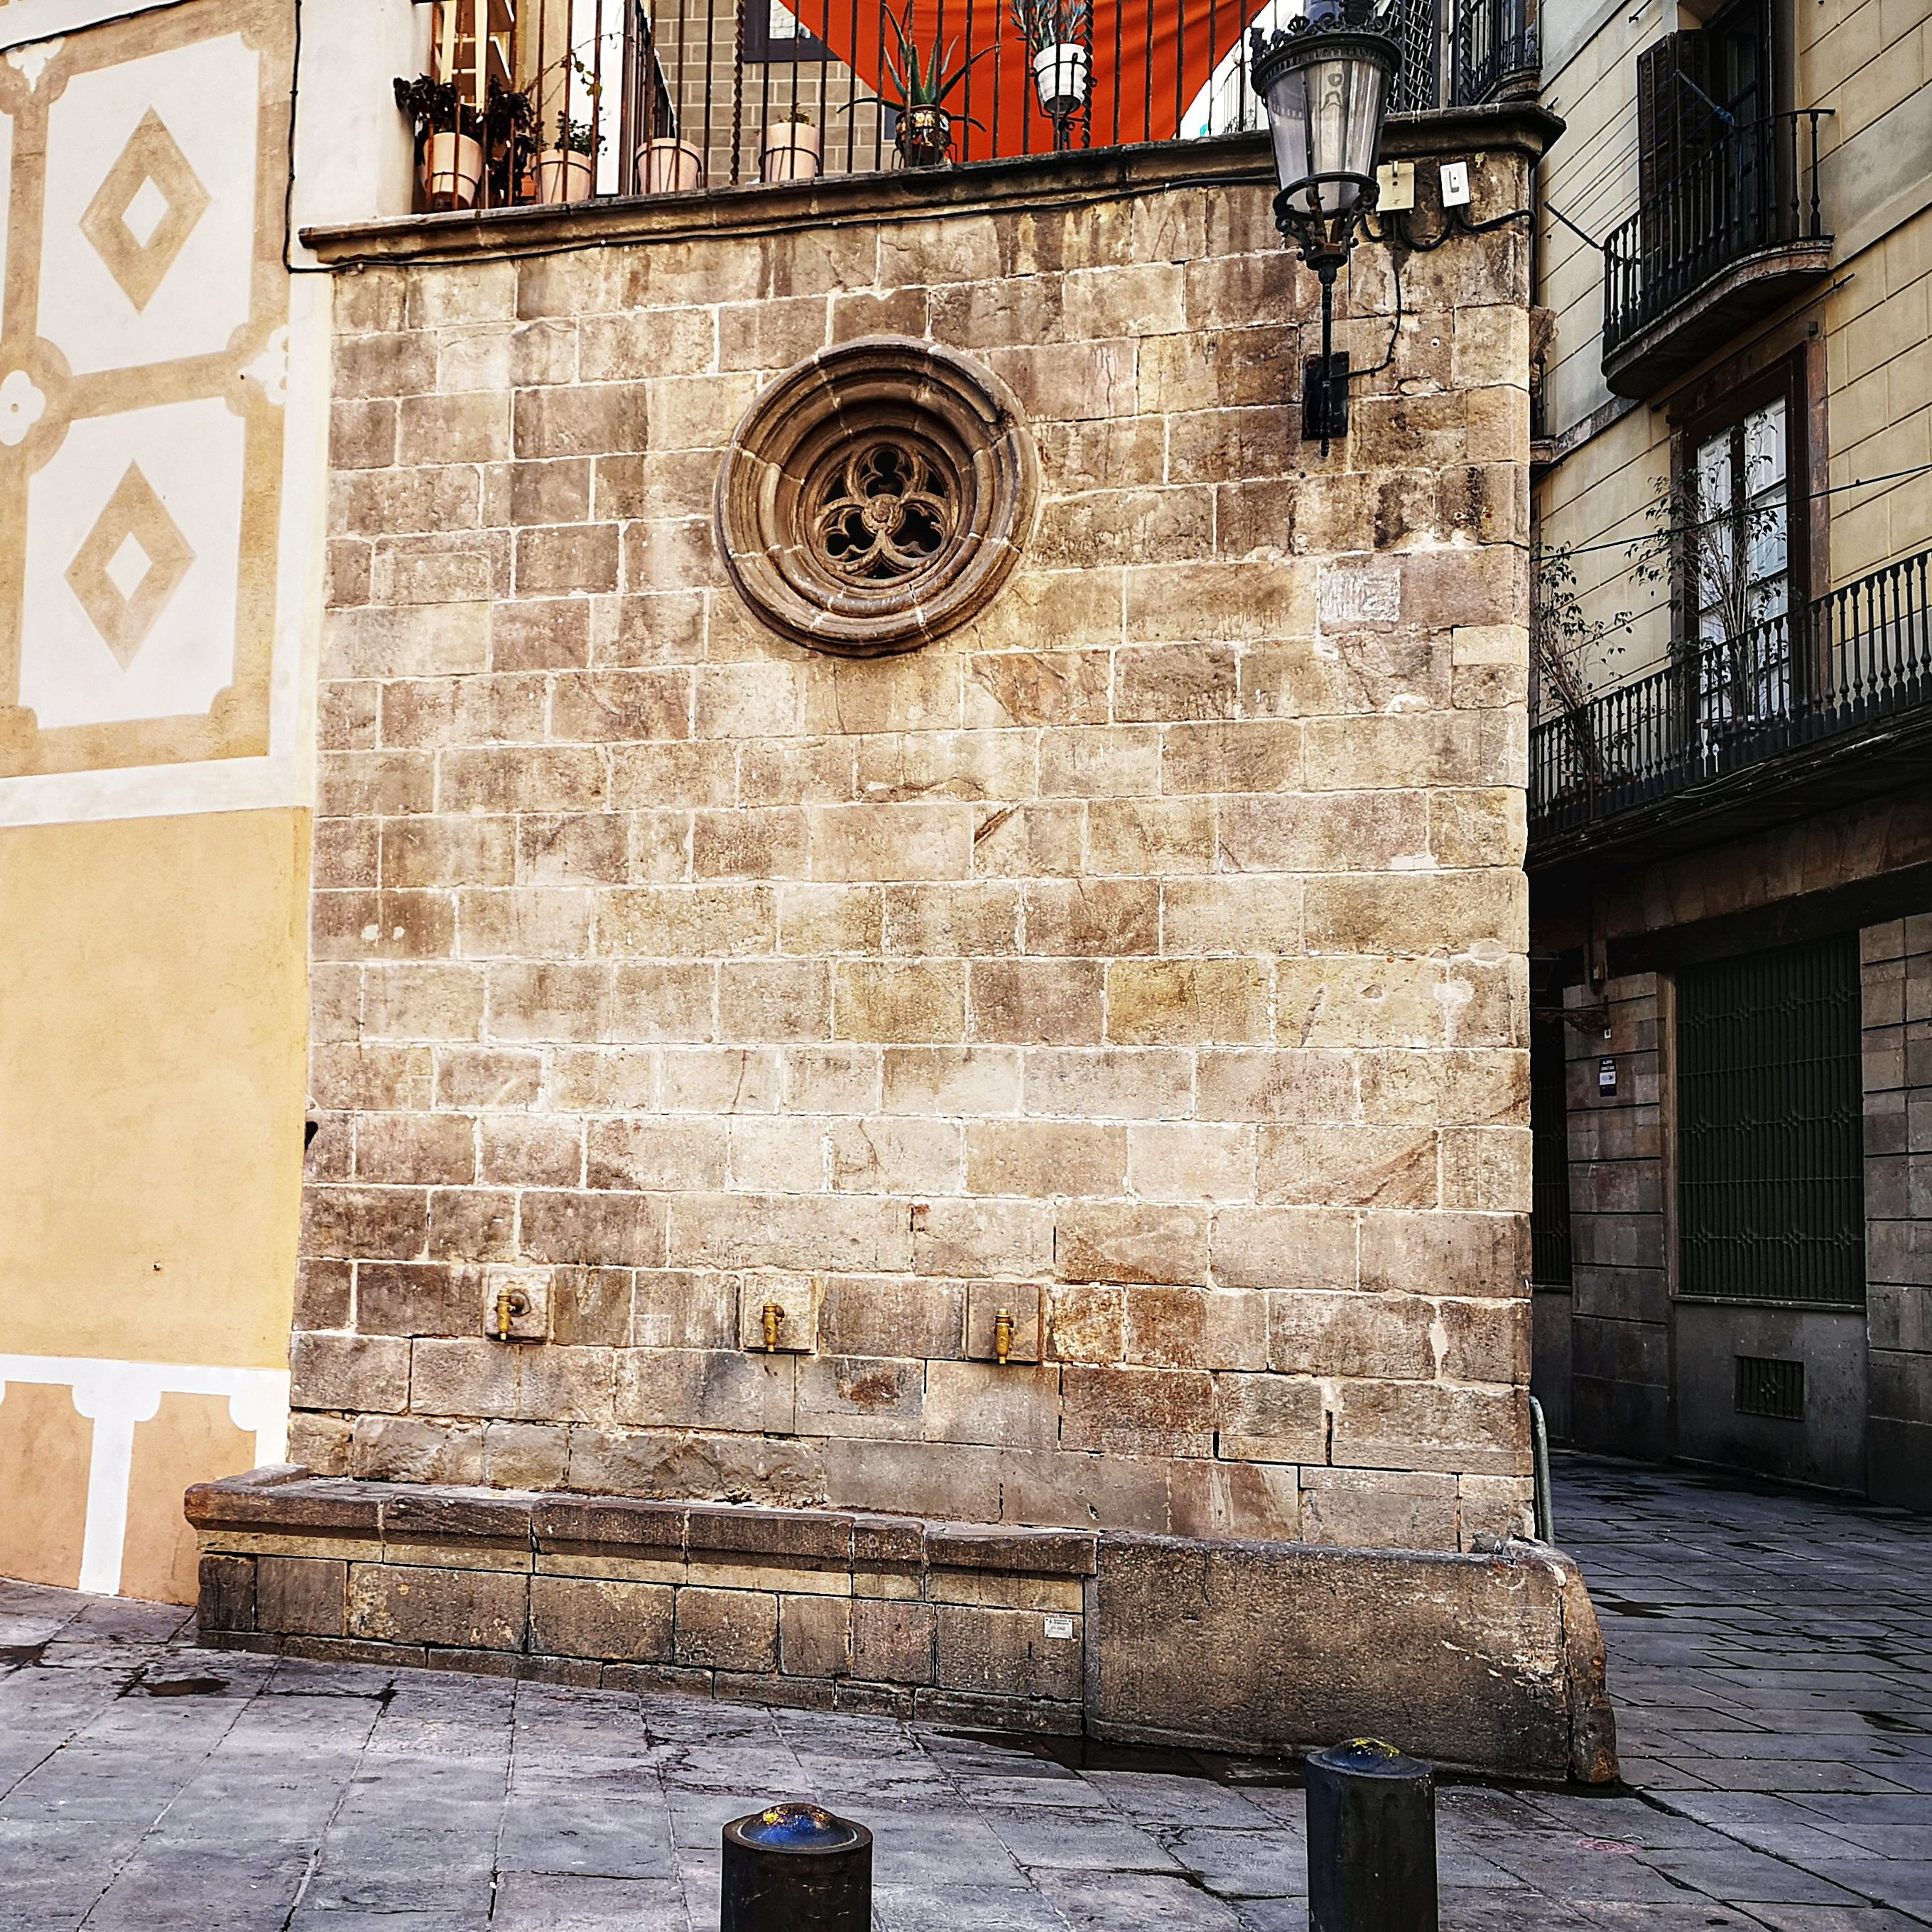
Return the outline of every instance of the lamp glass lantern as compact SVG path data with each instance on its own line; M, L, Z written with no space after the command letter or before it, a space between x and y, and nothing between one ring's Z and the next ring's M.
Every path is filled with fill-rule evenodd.
M1323 338L1320 386L1323 403L1322 448L1328 450L1333 281L1353 246L1356 224L1376 205L1376 163L1400 54L1398 44L1360 0L1316 0L1310 14L1267 38L1256 29L1251 50L1250 81L1267 113L1280 184L1274 208L1278 226L1318 275L1322 290Z

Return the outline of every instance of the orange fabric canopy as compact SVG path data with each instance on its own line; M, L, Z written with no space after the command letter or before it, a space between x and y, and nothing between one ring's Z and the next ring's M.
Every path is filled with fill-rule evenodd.
M1176 138L1182 118L1220 60L1240 39L1249 14L1241 0L1094 0L1090 44L1093 65L1090 121L1071 122L1073 145L1099 146ZM964 160L1052 151L1053 124L1040 108L1032 76L1033 52L1006 6L994 0L914 0L900 16L926 66L935 44L952 50L943 72L972 64L943 104L954 118L954 157ZM802 22L890 105L898 104L884 56L897 59L898 45L883 0L802 0Z

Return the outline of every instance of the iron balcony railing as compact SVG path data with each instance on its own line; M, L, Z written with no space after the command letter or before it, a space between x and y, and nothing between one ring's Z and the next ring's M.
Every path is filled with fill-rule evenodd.
M1454 16L1451 34L1451 104L1458 106L1480 104L1507 92L1534 92L1540 74L1540 47L1537 0L1460 0Z
M1820 122L1830 110L1813 109L1782 114L1732 127L1697 151L1660 182L1647 188L1639 211L1611 232L1606 242L1604 348L1606 356L1694 297L1726 268L1766 250L1825 238L1816 174Z
M1888 727L1913 711L1932 711L1932 550L1875 571L1790 616L1754 626L1742 638L1707 640L1682 648L1665 668L1535 722L1530 735L1529 809L1532 842L1613 818L1714 781L1732 779L1810 743Z
M429 74L397 89L416 132L418 206L426 209L492 207L717 188L1214 135L1264 124L1247 75L1249 28L1270 29L1303 11L1303 0L433 0ZM1442 0L1391 0L1404 54L1392 106L1400 112L1439 105L1449 46ZM1465 0L1476 80L1496 65L1528 0ZM909 47L930 92L935 55L942 98L934 107L906 98Z

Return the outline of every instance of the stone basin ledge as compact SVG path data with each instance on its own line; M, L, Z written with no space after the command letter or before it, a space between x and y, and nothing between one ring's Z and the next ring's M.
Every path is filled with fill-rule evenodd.
M1448 1768L1601 1784L1618 1775L1600 1632L1576 1564L1550 1546L1513 1539L1484 1554L1357 1548L952 1522L867 1513L320 1478L286 1465L194 1487L185 1505L200 1540L201 1640L207 1645L323 1660L447 1668L562 1682L1245 1753L1298 1754L1353 1734L1377 1733Z

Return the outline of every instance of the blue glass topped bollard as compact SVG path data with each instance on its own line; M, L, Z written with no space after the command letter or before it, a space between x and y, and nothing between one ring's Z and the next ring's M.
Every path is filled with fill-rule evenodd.
M808 1802L782 1802L733 1821L723 1828L720 1932L870 1932L872 1839L867 1828Z
M1376 1740L1358 1738L1314 1754L1306 1762L1307 1856L1310 1932L1438 1932L1438 1884L1432 1780L1430 1766Z

